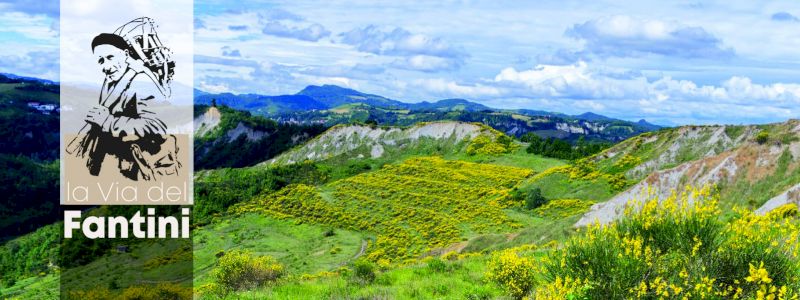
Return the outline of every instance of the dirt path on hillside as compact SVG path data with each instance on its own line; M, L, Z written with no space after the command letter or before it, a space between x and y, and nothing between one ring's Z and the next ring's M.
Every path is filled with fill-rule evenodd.
M352 260L356 260L357 259L364 254L368 245L368 244L367 240L362 240L360 251L352 258Z
M349 262L354 261L360 257L364 254L368 246L368 241L365 239L361 241L361 246L359 252L353 256L350 260L343 262L338 265L338 267L346 266Z

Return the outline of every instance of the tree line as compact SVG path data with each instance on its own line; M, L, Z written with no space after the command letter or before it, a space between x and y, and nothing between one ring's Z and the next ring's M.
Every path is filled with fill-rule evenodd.
M580 137L574 145L564 140L552 137L548 138L544 138L532 133L528 133L520 137L520 140L530 144L526 149L527 153L568 160L574 160L592 155L597 153L609 147L613 144L606 142L586 141L584 137Z

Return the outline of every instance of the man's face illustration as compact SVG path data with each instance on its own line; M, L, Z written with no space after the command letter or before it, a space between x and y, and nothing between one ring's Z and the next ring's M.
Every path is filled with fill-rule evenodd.
M98 59L97 63L101 66L103 74L105 74L109 81L114 82L118 81L126 69L128 64L127 62L128 56L127 52L111 45L99 45L95 48L94 52Z

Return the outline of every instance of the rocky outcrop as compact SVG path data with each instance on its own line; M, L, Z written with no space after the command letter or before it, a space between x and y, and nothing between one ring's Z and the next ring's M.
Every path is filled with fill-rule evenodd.
M596 160L609 159L621 154L632 152L634 148L647 147L654 149L654 155L646 159L640 164L628 171L625 175L629 178L638 180L646 177L651 173L661 170L667 166L673 166L683 163L688 162L687 158L695 159L703 159L714 156L741 146L748 141L752 141L754 137L760 130L755 126L737 126L723 125L721 126L686 126L646 135L632 138L614 146L603 153L595 157ZM733 136L729 136L729 131L738 133Z
M387 151L412 146L418 141L424 138L439 140L445 140L453 144L472 138L480 134L490 134L486 128L472 123L454 122L434 122L422 124L407 128L391 127L373 127L361 125L336 126L302 146L289 151L269 161L268 163L286 164L307 160L320 160L349 153L355 156L377 158L383 157Z
M799 120L791 120L786 122L761 126L743 126L730 131L738 134L730 136L725 126L688 126L669 131L658 133L666 136L641 136L625 142L606 151L600 159L611 158L631 151L629 147L640 147L648 143L662 143L652 147L668 145L654 158L640 164L627 173L630 178L654 170L638 183L605 202L595 204L574 226L584 226L597 222L604 224L609 223L621 216L626 208L656 196L660 199L665 199L675 191L681 191L688 185L698 187L708 184L726 183L721 188L731 188L740 183L745 186L758 185L772 186L772 189L786 189L786 182L772 182L771 177L781 164L787 174L797 174L800 170L800 126ZM764 213L787 203L797 203L800 196L800 183L789 182L794 185L780 195L766 195L774 198L766 202L757 212ZM772 137L767 143L759 144L754 139L755 135L762 130L769 132ZM658 170L663 167L681 161L676 167ZM688 162L681 162L682 157L698 157ZM784 160L788 153L789 161Z
M662 200L668 198L674 191L678 191L689 182L698 187L708 184L714 184L723 180L732 180L739 169L734 155L725 156L683 164L671 169L655 172L642 181L625 191L604 202L593 205L590 209L575 225L577 227L586 226L594 223L607 224L620 217L628 206L641 204L645 200L655 197Z
M219 123L221 119L221 114L219 110L215 107L209 107L207 111L201 115L194 119L194 125L195 135L202 136L212 131Z
M236 127L228 131L226 135L229 141L237 139L241 135L245 135L248 141L257 141L266 136L267 136L267 133L263 131L258 131L246 126L243 123L239 122Z
M757 214L765 214L777 208L787 204L793 203L800 206L800 182L798 184L790 188L784 192L779 195L774 197L769 200L758 209L756 211Z

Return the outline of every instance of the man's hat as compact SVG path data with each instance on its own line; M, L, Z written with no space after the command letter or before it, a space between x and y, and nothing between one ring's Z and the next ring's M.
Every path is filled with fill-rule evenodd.
M132 50L130 46L124 38L118 35L110 33L101 33L95 37L92 41L91 46L93 51L97 46L102 45L110 45L115 47L121 50Z

